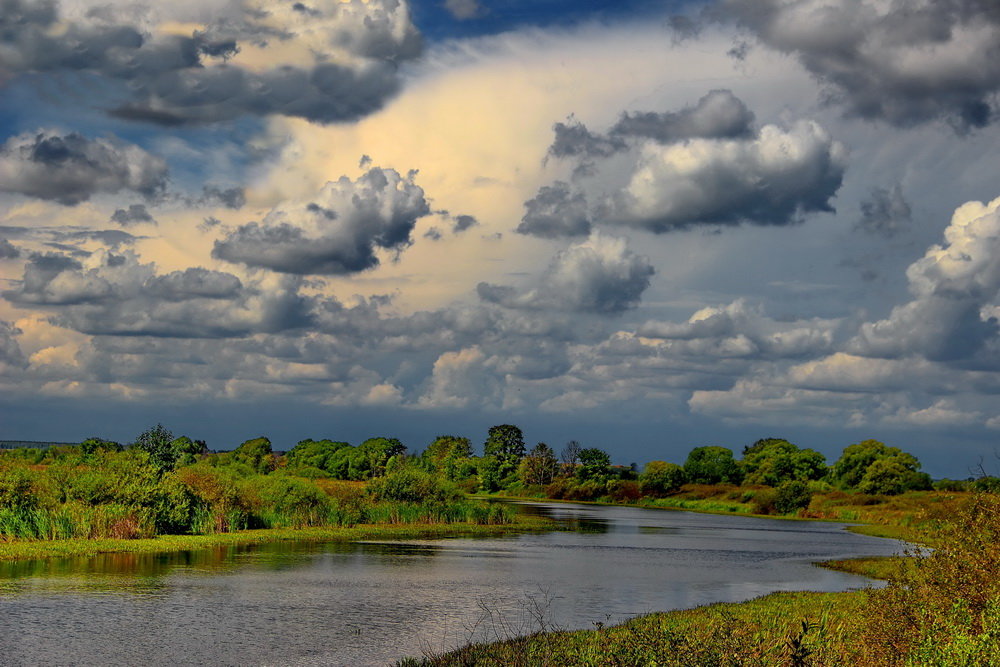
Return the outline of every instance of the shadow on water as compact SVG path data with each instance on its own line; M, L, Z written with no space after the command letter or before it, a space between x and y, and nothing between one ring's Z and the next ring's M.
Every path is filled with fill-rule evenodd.
M586 508L556 504L534 503L525 503L517 502L512 504L517 507L518 512L530 516L539 516L556 521L570 530L575 532L600 534L610 532L613 521L594 516L594 512Z

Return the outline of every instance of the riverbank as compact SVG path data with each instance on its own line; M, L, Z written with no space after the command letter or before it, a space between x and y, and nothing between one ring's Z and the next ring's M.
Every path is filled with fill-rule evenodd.
M542 532L559 529L555 523L542 517L516 515L511 523L495 525L462 523L370 524L345 527L284 528L248 530L206 535L165 535L142 539L76 539L54 540L18 540L0 543L0 561L69 557L84 557L107 553L160 553L293 540L318 541L341 541L462 538L467 537L488 537L507 534L530 532Z
M951 514L923 522L919 541L936 546L922 558L858 559L820 563L823 567L890 580L886 588L836 593L775 593L742 603L713 604L688 610L644 615L615 626L570 632L548 631L486 644L475 644L438 656L400 661L405 667L449 665L674 665L731 664L768 666L846 664L875 667L911 665L994 665L1000 650L1000 528L1000 496L979 493L952 507Z

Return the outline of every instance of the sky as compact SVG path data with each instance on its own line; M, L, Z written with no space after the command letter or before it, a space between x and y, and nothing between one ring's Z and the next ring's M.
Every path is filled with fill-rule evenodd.
M167 3L84 0L0 0L0 439L73 441L94 435L127 442L156 422L222 450L263 434L282 450L305 438L398 437L416 452L440 434L464 435L480 446L492 424L516 423L529 442L604 448L616 462L681 461L695 445L741 448L763 437L783 437L835 459L845 446L872 437L916 454L934 477L1000 472L1000 6L993 0L575 0L177 0Z

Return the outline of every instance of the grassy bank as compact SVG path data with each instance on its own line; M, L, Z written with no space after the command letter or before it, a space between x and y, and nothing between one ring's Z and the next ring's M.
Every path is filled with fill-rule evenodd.
M106 553L157 553L288 540L339 541L452 538L459 537L486 537L521 532L553 530L553 523L540 517L517 516L511 523L495 525L463 523L449 523L377 524L348 527L327 527L262 529L203 535L165 535L141 539L74 539L52 540L20 540L0 542L0 560L18 560L63 557L83 557Z
M915 529L921 541L935 545L934 551L922 558L862 559L829 562L823 566L890 580L887 588L841 593L777 593L739 604L716 604L689 610L644 615L616 626L568 632L548 631L521 637L497 637L497 642L471 645L443 655L402 661L402 665L723 665L851 665L879 667L926 665L949 667L998 664L1000 653L1000 495L980 494L956 499L945 515L927 515Z

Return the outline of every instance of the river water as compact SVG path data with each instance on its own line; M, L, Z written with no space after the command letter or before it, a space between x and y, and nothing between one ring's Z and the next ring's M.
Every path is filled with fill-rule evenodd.
M533 631L543 624L564 629L591 628L652 611L684 608L717 601L740 601L778 590L838 591L870 585L868 580L811 566L812 561L863 555L888 555L900 551L901 543L847 533L841 524L787 521L632 508L533 503L521 505L522 511L542 513L571 524L571 531L482 539L419 540L352 543L282 543L163 554L110 554L92 558L0 563L0 664L14 665L378 665L479 640Z

